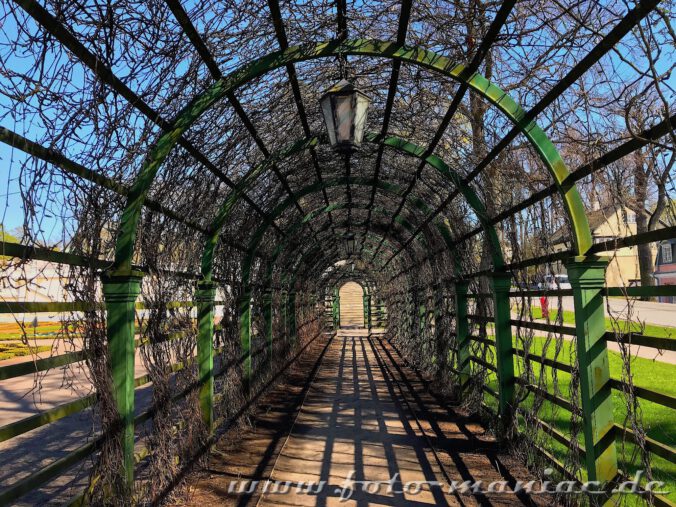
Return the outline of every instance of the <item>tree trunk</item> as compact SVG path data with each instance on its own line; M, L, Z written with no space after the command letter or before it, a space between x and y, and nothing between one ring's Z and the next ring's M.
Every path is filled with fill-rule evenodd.
M644 233L649 231L649 221L646 211L646 205L648 189L648 176L644 167L644 158L641 156L637 156L634 165L634 205L631 207L636 215L636 225L638 234ZM646 243L637 246L641 286L646 287L653 285L652 273L653 271L653 259L650 244ZM642 296L641 300L649 300L649 296Z

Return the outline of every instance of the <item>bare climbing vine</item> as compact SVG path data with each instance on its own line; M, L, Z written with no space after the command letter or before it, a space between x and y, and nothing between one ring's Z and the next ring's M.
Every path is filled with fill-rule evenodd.
M198 326L194 298L205 245L226 198L266 159L276 158L245 190L230 210L217 242L212 278L217 287L215 311L215 415L220 431L237 431L256 410L257 393L278 381L295 354L325 330L332 290L347 279L363 282L387 316L387 335L414 366L434 379L434 388L455 398L466 409L490 415L496 383L491 276L501 255L519 296L511 298L517 384L513 432L530 445L513 446L539 474L554 459L581 481L583 442L577 355L567 318L569 296L546 287L547 316L537 295L550 275L564 272L559 255L574 249L567 209L556 192L515 211L519 204L553 184L539 152L520 134L474 177L469 177L513 125L475 91L467 91L450 123L437 130L460 85L423 67L374 58L351 56L304 61L266 73L243 85L196 120L163 162L148 194L135 239L133 264L145 273L137 313L138 366L146 380L136 407L147 416L138 433L139 488L133 501L143 504L169 500L190 470L199 469L208 455L209 433L200 420L198 369L195 353ZM29 252L31 247L78 257L58 268L59 300L86 305L63 316L52 354L83 351L85 368L64 368L64 386L91 385L91 423L82 436L98 443L86 474L86 495L93 503L114 504L122 489L119 420L113 393L100 276L113 265L119 224L130 188L169 121L214 83L214 65L224 75L255 59L291 45L316 43L335 38L395 40L400 29L400 4L376 1L347 5L348 18L339 20L335 1L279 2L282 25L272 23L270 3L261 0L181 2L214 61L205 62L164 0L76 1L48 0L41 5L99 61L93 68L15 2L0 4L0 156L7 169L2 219L16 228L15 240L29 248L21 258L0 259L2 290L35 294L56 263ZM537 120L573 172L631 140L645 142L644 132L673 115L673 0L667 0L643 20L603 58L539 114ZM530 110L622 19L634 2L518 1L477 70ZM663 136L592 171L576 184L590 217L625 219L617 238L675 225L674 134L670 123ZM394 148L367 141L347 160L323 142L296 153L280 151L294 142L326 132L317 100L340 77L346 77L371 96L367 129L379 139L389 134L415 144L415 153L435 152L454 177ZM502 2L413 1L404 39L461 63L472 62ZM633 437L620 439L620 465L624 474L640 466L647 476L675 480L656 468L646 443L650 432L636 387L632 338L643 329L626 295L627 311L619 317L607 307L620 367L622 425ZM456 287L467 283L471 363L467 386L458 367ZM616 286L649 285L655 254L647 241L639 245L639 273ZM474 209L457 193L455 181L464 179L486 209ZM241 343L242 305L251 307L251 343ZM135 97L106 80L106 66ZM348 253L345 238L354 233L358 251ZM568 447L552 436L552 429L567 436ZM486 232L486 223L496 228L497 245ZM21 342L29 344L24 313ZM80 177L89 170L98 184Z

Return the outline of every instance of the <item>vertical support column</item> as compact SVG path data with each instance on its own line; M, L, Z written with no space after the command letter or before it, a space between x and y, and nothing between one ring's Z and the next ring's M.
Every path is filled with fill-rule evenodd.
M470 342L468 316L468 283L465 281L457 281L454 286L455 292L456 328L457 356L457 369L459 373L461 391L465 389L469 380L471 375L470 368Z
M427 322L427 310L426 303L424 300L419 303L418 308L418 317L419 321L418 326L418 332L422 335L424 332ZM424 294L423 297L424 299Z
M367 317L367 296L365 292L364 293L362 297L363 317L363 324L364 328L367 328L368 324Z
M134 473L134 387L135 339L135 303L140 292L143 273L132 271L125 274L105 274L101 277L106 310L108 348L112 375L113 394L119 415L119 427L123 461L123 469L119 471L129 495L133 491Z
M491 278L494 299L495 335L499 403L498 408L499 425L502 430L508 431L513 421L513 409L515 381L514 372L514 350L512 341L511 314L509 295L512 277L510 273L494 273Z
M336 287L334 290L333 300L334 320L334 330L338 330L340 327L340 300L339 291Z
M297 340L296 317L296 291L289 291L287 297L287 307L286 316L288 324L288 330L289 336L294 342Z
M212 281L198 281L198 286L195 296L198 313L198 326L197 353L199 368L199 399L203 422L210 432L213 428L213 418L214 370L213 340L214 332L214 303L216 291L216 286Z
M282 319L285 340L289 341L288 340L289 336L288 327L288 315L287 317L288 309L288 292L282 290L280 297L280 307Z
M618 471L616 450L613 429L614 425L607 346L605 338L605 329L604 306L602 289L605 283L605 273L608 263L608 259L595 257L589 258L577 257L565 264L573 290L574 300L577 353L580 375L580 387L586 455L585 459L589 481L611 482L616 476Z
M264 331L268 352L268 356L270 360L272 359L273 349L273 310L272 306L273 302L273 298L272 289L267 289L264 294L263 308L264 318Z
M448 343L441 324L444 298L443 285L439 284L434 287L433 311L434 323L435 359L437 367L436 374L439 380L447 372L448 360Z
M371 323L371 297L369 293L364 293L363 298L363 304L364 326L365 328L370 331L372 326Z
M244 358L243 365L243 378L244 386L248 391L250 377L252 372L251 343L251 295L246 291L240 298L239 303L239 308L240 312L239 319L240 341Z

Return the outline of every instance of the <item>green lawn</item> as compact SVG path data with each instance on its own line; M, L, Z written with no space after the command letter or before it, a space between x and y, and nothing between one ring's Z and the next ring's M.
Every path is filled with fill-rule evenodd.
M676 372L676 366L665 363L642 358L633 358L631 362L631 374L635 385L676 397L676 383L674 379ZM640 406L643 424L649 437L671 447L676 447L676 418L672 409L641 399ZM667 485L666 489L672 492L668 497L672 502L676 500L676 465L660 457L652 455L652 468L655 479L664 481ZM538 417L565 434L570 435L571 428L569 412L549 402L545 402ZM619 466L632 476L642 466L630 464L632 453L636 450L634 445L629 442L625 443L624 451L621 450L621 443L618 439ZM626 403L623 393L613 390L614 419L617 424L624 425L626 416ZM617 353L609 351L609 363L611 378L622 379L622 357ZM557 371L559 396L570 400L570 374L562 371ZM555 360L569 364L574 356L573 343L565 340L561 344L561 351ZM569 448L547 437L549 451L562 462L565 458ZM531 353L541 355L546 339L542 337L534 337ZM553 392L553 384L552 369L547 366L543 373L549 392ZM555 355L553 339L546 351L546 357L553 359ZM516 375L523 370L523 358L516 357ZM523 403L523 408L531 408L533 401L532 393ZM496 408L496 401L490 396L486 395L485 400L490 407ZM491 378L490 387L497 391L497 383L494 374ZM538 376L541 371L540 364L533 362L534 371ZM579 434L579 442L583 444L583 437ZM522 344L517 344L517 348L522 348Z
M6 360L14 357L25 356L38 352L45 352L51 350L51 346L42 346L34 347L19 343L6 344L0 343L0 360Z

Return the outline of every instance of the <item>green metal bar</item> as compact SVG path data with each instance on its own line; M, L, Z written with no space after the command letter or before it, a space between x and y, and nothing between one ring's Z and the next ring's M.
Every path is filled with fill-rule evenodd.
M0 506L10 503L63 473L75 464L89 456L97 450L105 439L105 435L100 435L92 441L70 452L65 456L51 463L45 467L5 489L0 494ZM91 395L61 406L51 410L6 426L0 429L0 434L7 435L7 429L12 428L17 429L27 422L33 419L43 420L42 422L28 429L23 428L22 431L17 431L15 436L73 413L78 412L96 402L96 395ZM139 425L151 418L155 412L154 408L145 411L134 418L135 425ZM150 382L149 375L145 375L136 379L134 385L138 387ZM169 369L174 372L178 371L184 367L183 363L176 363L171 365ZM191 390L189 388L174 396L171 400L176 400L185 396ZM79 405L85 402L85 406Z
M101 443L102 439L97 437L97 439L84 445L69 453L65 456L54 461L45 467L23 479L22 479L0 492L0 505L11 505L22 496L32 491L53 478L57 477L69 468L93 453Z
M191 156L231 188L235 187L235 183L182 135L188 127L183 122L195 106L191 104L171 122L164 118L114 74L113 70L83 44L59 21L35 0L15 0L31 17L70 51L102 81L134 107L162 129L164 133L154 146L161 151L167 149L165 157L177 143L184 148ZM153 177L149 178L143 169L128 192L127 207L120 223L124 228L118 239L117 248L133 249L133 238L128 237L130 232L135 235L137 220L133 220L133 232L126 228L131 225L125 217L130 215L126 211L132 208L140 214L145 198ZM246 195L245 199L257 213L264 217L264 213L258 205ZM117 268L131 269L131 256L123 262L116 262ZM156 160L151 156L143 167L154 167ZM203 102L203 97L197 97L196 103ZM132 244L127 243L132 238ZM159 163L155 169L159 169ZM116 251L116 261L118 256Z
M605 271L608 263L607 259L577 257L566 264L569 279L574 291L575 320L577 353L580 375L580 389L586 453L585 461L589 480L604 482L612 481L618 473L617 458L614 440L611 438L614 425L608 354L605 337L605 324L603 294L603 288L605 281Z
M246 292L239 298L239 320L240 340L242 352L245 357L243 364L243 381L246 388L248 389L250 378L251 380L252 368L251 345L251 298L250 293Z
M461 390L465 389L471 377L470 362L470 342L468 312L468 282L460 281L454 284L455 296L456 330L457 349L457 363L455 367L459 373L460 386Z
M385 138L388 130L395 99L401 65L400 61L394 60L392 63L392 71L389 82L387 96L383 113L383 119L380 136ZM399 44L405 44L409 24L412 5L412 0L405 0L400 3L400 13L396 41ZM373 177L376 182L379 179L384 151L384 146L380 145L376 155L375 163L373 173ZM370 225L371 215L371 209L375 201L376 189L375 184L371 191L366 222L365 232L368 233ZM360 256L363 251L364 244L366 237L364 234L360 248ZM377 256L377 251L373 256Z
M644 437L645 439L646 448L652 453L665 459L672 463L676 464L676 450L669 446L648 437ZM623 427L615 423L614 427L617 439L621 439L623 437L630 441L638 444L640 442L635 433L632 429Z
M557 182L562 181L569 173L553 145L534 122L522 122L525 111L495 85L476 73L468 78L464 75L465 67L461 65L453 65L448 58L420 48L411 48L387 42L360 40L344 40L316 44L303 47L294 47L271 54L245 65L224 78L219 80L182 110L153 147L130 190L128 203L121 220L121 230L116 249L116 267L130 267L138 222L143 202L159 168L174 146L181 141L183 133L205 112L221 99L231 94L234 89L266 73L288 64L315 58L331 57L340 54L391 58L423 67L461 82L467 81L470 88L495 106L512 121L534 146ZM576 188L560 190L571 219L577 244L591 244L591 238L582 202Z
M96 395L92 394L44 411L34 415L6 425L0 428L0 442L4 441L73 414L81 411L95 404L96 402ZM150 375L146 374L134 379L134 387L140 387L150 382ZM172 365L172 371L176 371L173 369L179 365L176 364Z
M588 254L595 254L612 251L622 248L635 246L648 243L669 239L676 237L676 226L672 226L647 232L594 244L589 250ZM558 261L565 261L576 253L572 250L566 250L523 260L518 262L507 264L503 267L507 271L516 271L527 267L541 265ZM474 278L480 276L490 275L493 271L492 268L462 275L468 278Z
M635 395L643 399L672 409L676 409L676 397L669 394L663 393L646 388L637 386L630 386L621 380L611 378L609 381L612 388L621 392L625 392L631 389L633 390Z
M581 60L560 80L528 111L520 110L517 117L508 117L514 121L514 127L491 150L464 179L464 183L469 183L495 159L519 134L523 134L530 142L552 175L558 191L561 195L571 224L574 243L574 254L588 255L599 251L592 249L593 243L585 210L575 185L563 183L569 180L570 173L555 147L533 120L591 67L657 6L660 0L643 0L638 3L636 7L628 12L616 26ZM457 194L457 189L448 196L429 218L434 218L448 205Z
M267 344L270 361L273 357L273 294L271 289L268 289L264 296L264 307L263 311L264 319L264 326L265 340Z
M84 360L86 356L84 351L77 351L54 356L0 367L0 381L31 374L70 364Z
M210 279L213 265L213 259L220 232L239 199L244 196L247 189L252 187L265 172L277 162L306 150L311 150L320 143L326 143L327 139L316 137L295 141L271 155L250 170L227 196L210 228L211 232L206 242L202 258L202 276L206 279ZM366 133L365 141L389 147L410 156L418 158L428 164L454 185L459 185L460 191L480 219L485 215L485 207L478 196L471 187L462 184L462 178L439 157L433 154L424 156L425 152L423 148L396 136L381 137L373 133ZM326 182L322 180L295 193L287 205L294 203L308 191L325 191L330 186L346 184L345 178ZM401 195L404 191L391 183L381 182L374 178L373 180L350 179L347 184L367 184L383 191L396 191ZM493 246L493 265L498 267L504 264L498 239L494 228L486 227L486 233ZM452 240L445 224L441 221L436 225L448 245L452 244ZM425 202L419 199L411 199L412 204L426 214L431 211ZM325 208L330 213L335 203ZM275 217L269 217L268 224Z
M606 287L604 293L608 296L630 297L659 296L676 296L676 285L665 285L663 286L629 287Z
M288 330L289 336L294 344L297 340L296 311L296 291L292 291L288 293L285 318L286 317L288 325Z
M198 331L197 346L197 356L199 368L199 379L200 385L199 398L203 421L208 431L212 432L214 417L213 413L214 381L214 359L213 348L214 326L214 304L216 292L216 286L213 282L205 281L199 281L195 297L197 304Z
M637 334L617 336L617 334L613 332L606 332L605 337L606 340L612 342L620 342L621 339L623 343L654 348L662 350L676 351L676 338L667 338L647 336Z
M251 336L251 304L244 301L250 301L251 296L250 277L253 255L249 255L242 260L242 279L244 284L242 302L240 306L240 339L244 352L249 351ZM266 221L254 233L247 248L251 253L255 252L269 225ZM295 202L295 198L287 198L272 211L270 215L274 219L280 215ZM307 215L292 225L289 229L299 228L304 222L316 218L317 212L312 212ZM211 263L213 259L213 249L208 260L203 257L202 269L206 274L211 272ZM317 191L318 184L314 184L300 190L297 195L306 195ZM288 234L276 248L273 256L273 260L277 259L288 239ZM327 180L320 187L338 185L344 178L333 180ZM379 185L389 190L397 187L381 181ZM358 178L353 178L356 184L370 184ZM441 232L446 231L445 226L437 224ZM319 212L328 212L328 208L322 208ZM421 202L416 205L426 208L425 204ZM271 275L272 262L268 270L268 275ZM446 240L450 241L449 237L445 235ZM250 361L246 364L250 368Z
M676 126L676 115L672 115L669 119L663 121L643 131L629 140L607 152L591 162L585 164L572 171L571 175L562 182L562 186L570 186L601 169L654 141L670 133ZM494 216L489 223L495 225L509 217L518 213L546 198L556 194L558 189L555 183L546 188L534 193L526 199ZM480 227L463 236L463 240L468 239L482 231Z
M496 274L490 278L494 296L494 311L495 343L497 370L499 402L498 410L499 424L501 430L508 434L500 436L509 436L514 420L514 391L515 387L514 364L514 357L511 327L511 310L509 297L512 275L508 273Z
M96 395L89 395L84 397L58 406L53 408L0 427L0 443L17 436L70 415L81 411L95 404L96 400Z
M494 19L483 38L471 61L465 70L465 75L470 76L479 70L481 63L485 57L507 19L517 0L504 0ZM449 106L425 152L426 156L432 154L443 136L461 104L469 86L467 81L462 81L457 89ZM408 186L404 196L411 192L421 176L425 165L423 161L418 167ZM387 106L391 106L390 102L394 97L391 83ZM403 199L393 217L400 213L403 205ZM385 116L389 120L389 112L386 105ZM398 37L397 42L402 44L406 41ZM382 246L381 243L376 249L374 257ZM383 137L386 133L386 123L383 129ZM399 69L395 66L396 76ZM376 166L376 175L379 168ZM383 155L379 151L379 156ZM393 71L393 80L395 75ZM395 61L395 65L399 64Z
M112 262L101 259L94 259L66 252L57 251L52 249L23 245L22 244L0 241L0 256L16 257L22 259L39 260L74 266L89 266L100 269L104 269L112 266Z
M134 337L135 331L135 302L140 292L143 273L138 272L104 274L102 277L103 293L105 301L107 317L107 337L112 376L113 395L118 409L121 433L120 438L123 469L118 471L130 495L133 490L134 474L134 373L135 351Z
M4 127L0 127L0 141L25 153L49 163L67 173L91 182L124 196L128 194L129 188L114 180L74 162L55 150L46 148ZM153 199L146 199L144 206L152 210L162 214L199 232L206 233L204 228L169 209ZM111 265L112 261L105 261L107 266ZM63 253L61 255L73 255Z
M339 290L336 286L334 289L334 310L335 314L334 319L334 326L336 330L340 328L340 301Z
M421 336L423 334L427 326L427 308L425 302L421 300L418 306L418 332Z
M112 267L113 262L105 259L97 259L71 253L58 251L47 248L0 241L0 256L16 257L25 260L40 260L74 266L86 266L104 270ZM175 276L180 278L196 280L200 278L200 274L164 269L159 269L159 273ZM245 251L244 247L229 241L225 243L231 247L241 251ZM140 266L134 266L134 269L145 272L147 268Z
M448 348L449 344L446 335L442 326L442 322L444 297L444 290L443 286L438 286L433 288L434 292L433 305L434 330L435 352L435 360L437 363L436 371L438 380L442 380L442 375L448 372L448 363L449 355Z

